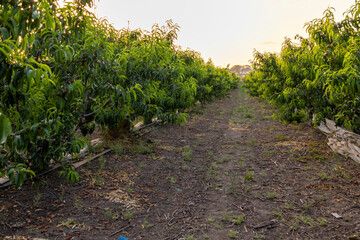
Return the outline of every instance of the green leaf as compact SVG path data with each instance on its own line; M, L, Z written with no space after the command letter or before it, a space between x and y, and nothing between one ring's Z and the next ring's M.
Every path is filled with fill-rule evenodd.
M27 80L30 82L34 77L35 76L35 72L33 70L29 69L26 74L27 74Z
M49 129L45 128L43 128L44 131L48 137L50 137L50 133Z
M23 154L25 152L26 148L26 147L22 138L20 135L16 135L14 139L15 149L18 154Z
M10 35L8 31L5 27L1 27L3 28L0 28L0 31L2 36L2 40L6 40L6 39L10 38Z
M39 14L38 11L34 10L36 11L33 11L32 16L33 19L38 19L39 18Z
M9 135L11 134L12 130L10 121L6 118L6 116L1 113L0 114L0 144L4 144L5 143L8 136Z
M15 171L14 167L13 169L12 167L7 173L7 174L10 178L11 179Z

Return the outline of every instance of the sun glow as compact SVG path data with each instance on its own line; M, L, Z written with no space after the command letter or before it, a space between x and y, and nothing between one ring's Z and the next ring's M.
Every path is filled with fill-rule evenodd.
M95 12L98 17L105 17L118 29L124 28L150 30L154 23L165 24L165 21L171 19L181 27L177 43L184 48L188 47L200 52L205 59L212 58L213 62L224 67L228 64L248 64L254 49L261 51L280 51L284 37L292 38L297 34L307 36L303 25L315 18L321 18L323 11L329 7L334 7L336 10L335 15L339 21L342 17L342 13L348 9L354 4L355 0L251 0L227 0L223 1L217 0L159 0L149 1L141 0L127 1L101 0L96 3Z

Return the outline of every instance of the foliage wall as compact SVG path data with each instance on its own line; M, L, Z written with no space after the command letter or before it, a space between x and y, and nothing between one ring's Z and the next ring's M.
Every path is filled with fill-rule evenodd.
M76 133L79 128L84 135L93 132L96 124L109 128L115 128L125 119L133 120L142 116L149 123L154 116L165 122L186 122L184 110L192 106L197 102L205 103L210 101L215 97L225 97L228 91L237 87L238 78L225 69L217 68L210 62L205 63L198 53L190 50L182 50L174 44L180 27L169 20L165 26L154 25L151 31L116 29L103 19L98 19L86 8L93 5L93 0L78 0L63 7L59 7L56 1L44 0L2 0L0 6L0 176L8 176L18 187L27 178L47 169L50 161L62 162L64 155L78 153L84 144L84 139ZM65 172L69 180L76 181L79 177L70 164L64 164Z
M245 84L251 94L268 100L281 108L281 118L287 121L303 121L307 119L313 119L314 124L318 124L326 118L335 120L338 125L346 127L360 133L360 17L360 2L356 3L344 14L344 19L339 22L334 21L334 9L327 9L322 18L315 19L305 25L309 38L304 38L296 35L297 43L292 42L289 38L284 40L280 54L254 52L254 58L252 65L254 70L246 77Z

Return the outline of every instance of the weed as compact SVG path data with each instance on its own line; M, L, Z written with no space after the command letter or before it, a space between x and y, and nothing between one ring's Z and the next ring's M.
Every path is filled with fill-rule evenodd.
M131 194L135 191L129 186L128 185L126 189L127 193Z
M104 179L101 175L97 174L94 174L89 176L90 177L89 182L90 187L100 186L104 184L105 180Z
M73 199L74 205L74 207L78 209L84 208L83 207L81 201L82 203L82 201L80 197L78 197L74 192L73 196L74 200Z
M308 204L304 204L304 206L303 206L305 211L308 211L310 209L310 205Z
M173 185L176 183L176 179L174 177L170 176L169 175L170 184Z
M265 116L267 117L261 117L260 120L262 121L271 120L271 117Z
M236 111L240 113L247 111L248 111L247 107L245 106L239 106Z
M233 195L234 199L235 198L237 197L237 193L236 189L232 186L230 186L229 189Z
M32 235L36 234L39 230L34 227L29 227L27 230L30 235Z
M251 140L250 140L247 142L246 143L247 146L256 146L256 145L258 141L255 139Z
M185 238L185 240L195 240L197 239L193 236L195 235L186 235Z
M276 155L276 152L278 152L274 149L270 150L268 150L264 152L264 155L267 156L272 156Z
M186 171L187 169L188 171L188 166L185 164L182 165L182 170Z
M327 224L327 222L324 218L320 217L318 218L317 219L318 223L319 221L320 226L326 226Z
M359 240L360 238L358 235L351 235L353 236L349 236L348 239L351 240Z
M211 168L208 168L207 172L206 173L205 180L208 181L212 179L213 175Z
M271 134L275 129L275 127L273 126L269 128L268 129Z
M300 161L299 162L303 163L307 163L309 159L309 157L307 156L302 156L296 160Z
M266 194L266 198L270 200L274 200L277 196L276 192L267 192Z
M130 220L132 218L133 214L133 212L129 210L127 211L122 213L123 216L125 220Z
M64 200L65 192L66 188L67 187L61 184L60 187L60 193L59 198L60 202L63 202Z
M93 147L90 137L84 137L83 139L85 142L87 149L87 151L91 154L95 153L94 149L94 145Z
M277 218L282 219L283 217L282 213L279 211L273 211L272 214L277 217Z
M121 142L112 142L109 146L112 151L118 156L120 156L123 152L124 151L123 146Z
M244 222L245 218L245 217L243 214L234 219L236 225L240 225Z
M89 152L95 154L102 152L104 148L103 144L97 144L93 146L92 144L90 148L89 147Z
M238 162L240 168L245 168L246 166L246 165L243 161L243 159L239 159Z
M192 161L192 153L193 153L191 148L190 146L186 146L183 148L182 155L183 156L185 161Z
M291 204L287 204L289 203L285 204L285 206L284 207L289 210L293 210L294 208L295 207Z
M314 177L311 178L310 181L314 181L318 179L318 178L314 176Z
M254 176L254 172L250 171L251 172L247 172L244 178L245 181L253 181L254 179L253 174Z
M311 208L310 207L314 205L314 200L309 201L308 203L304 203L304 205L303 206L305 211L307 211Z
M333 169L334 173L336 173L339 177L343 178L348 181L350 181L354 178L350 175L349 175L348 171L344 168L340 166L338 166Z
M113 220L118 218L119 217L117 212L113 212L112 209L108 208L105 208L103 212L105 218L109 220Z
M221 229L221 225L219 224L215 224L215 228L217 229Z
M226 222L230 222L232 219L232 217L229 213L225 212L223 216L223 217L222 221Z
M216 221L214 220L216 219L210 218L206 220L211 224L212 224Z
M230 160L230 158L226 157L224 158L218 159L217 162L219 163L223 163L231 161Z
M261 234L257 234L252 238L257 239L265 239L265 236Z
M75 221L72 219L67 219L66 221L62 221L59 225L64 227L71 228L75 225Z
M35 195L34 193L33 201L34 205L37 205L41 199L42 198L42 194L37 188Z
M137 173L139 173L143 170L141 169L146 165L142 162L140 163L139 164L137 168Z
M321 195L319 196L322 201L325 201L329 198L325 195Z
M254 115L250 114L251 113L246 113L244 116L244 118L249 118L250 119L254 118Z
M236 185L236 181L239 176L240 175L236 172L233 176L231 175L229 175L230 181L232 186Z
M281 134L279 135L278 135L275 137L276 141L287 141L292 140L290 138Z
M260 193L256 192L255 194L254 192L254 198L262 199L262 197Z
M297 222L301 222L310 226L311 227L315 226L315 224L313 220L310 216L304 215L300 215L299 217L298 215Z
M135 154L133 155L138 155L142 154L143 155L150 154L154 152L154 150L153 146L149 145L150 144L145 144L140 142L140 143L132 145L129 149L130 153Z
M216 170L220 167L214 162L211 164L211 168L215 170Z
M209 235L207 234L203 234L203 238L205 239L209 239Z
M153 227L154 225L155 224L150 224L147 219L144 219L144 221L142 225L143 230L144 229L147 229Z
M231 184L229 188L229 189L232 193L234 197L237 197L236 185L236 181L239 176L239 174L237 173L235 174L232 176L233 175L229 175L230 180Z
M107 144L115 153L115 154L119 156L120 155L125 151L127 151L134 155L145 154L149 154L154 152L153 146L151 144L139 141L134 142L123 140L118 140L116 141L111 141L111 142Z
M235 239L237 236L237 232L233 230L231 230L228 235L230 237L228 238Z
M323 172L319 173L319 175L320 179L324 181L328 179L328 175L324 172Z
M220 176L220 171L213 171L213 174L216 176Z
M310 226L311 227L315 226L315 224L313 220L310 216L306 216L306 215L302 217L302 222Z
M290 231L296 231L298 229L299 225L297 221L293 222L293 223L290 227Z
M314 152L317 151L318 147L320 146L319 142L315 141L310 141L308 144L308 146L311 150L312 151Z
M98 160L99 162L99 168L100 170L104 169L106 162L105 158L102 156L100 156Z

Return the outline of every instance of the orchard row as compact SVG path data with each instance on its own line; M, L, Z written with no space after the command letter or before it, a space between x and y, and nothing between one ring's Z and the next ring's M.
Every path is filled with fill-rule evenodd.
M226 96L229 90L236 88L239 78L224 69L216 67L210 62L205 62L196 51L184 50L174 44L180 27L169 20L165 26L154 25L150 31L122 29L117 30L105 20L96 18L87 8L93 4L93 0L79 0L61 7L53 0L5 0L0 3L0 151L0 170L2 176L8 176L18 187L28 177L47 169L51 160L60 163L65 155L78 153L84 145L84 139L76 133L78 129L85 135L94 132L95 124L110 129L119 127L124 120L133 120L143 118L147 124L155 117L164 122L180 123L186 121L185 110L199 102L203 104L213 99ZM63 166L68 179L76 181L79 177L70 164Z
M280 54L254 52L253 71L245 78L245 84L251 94L268 100L281 108L280 117L286 121L297 122L312 119L314 124L318 124L326 118L336 121L337 125L343 126L356 132L360 132L360 5L359 1L344 13L344 19L337 23L334 18L333 9L327 9L322 18L313 20L305 25L309 38L304 38L296 35L297 43L292 42L289 38L284 41Z

